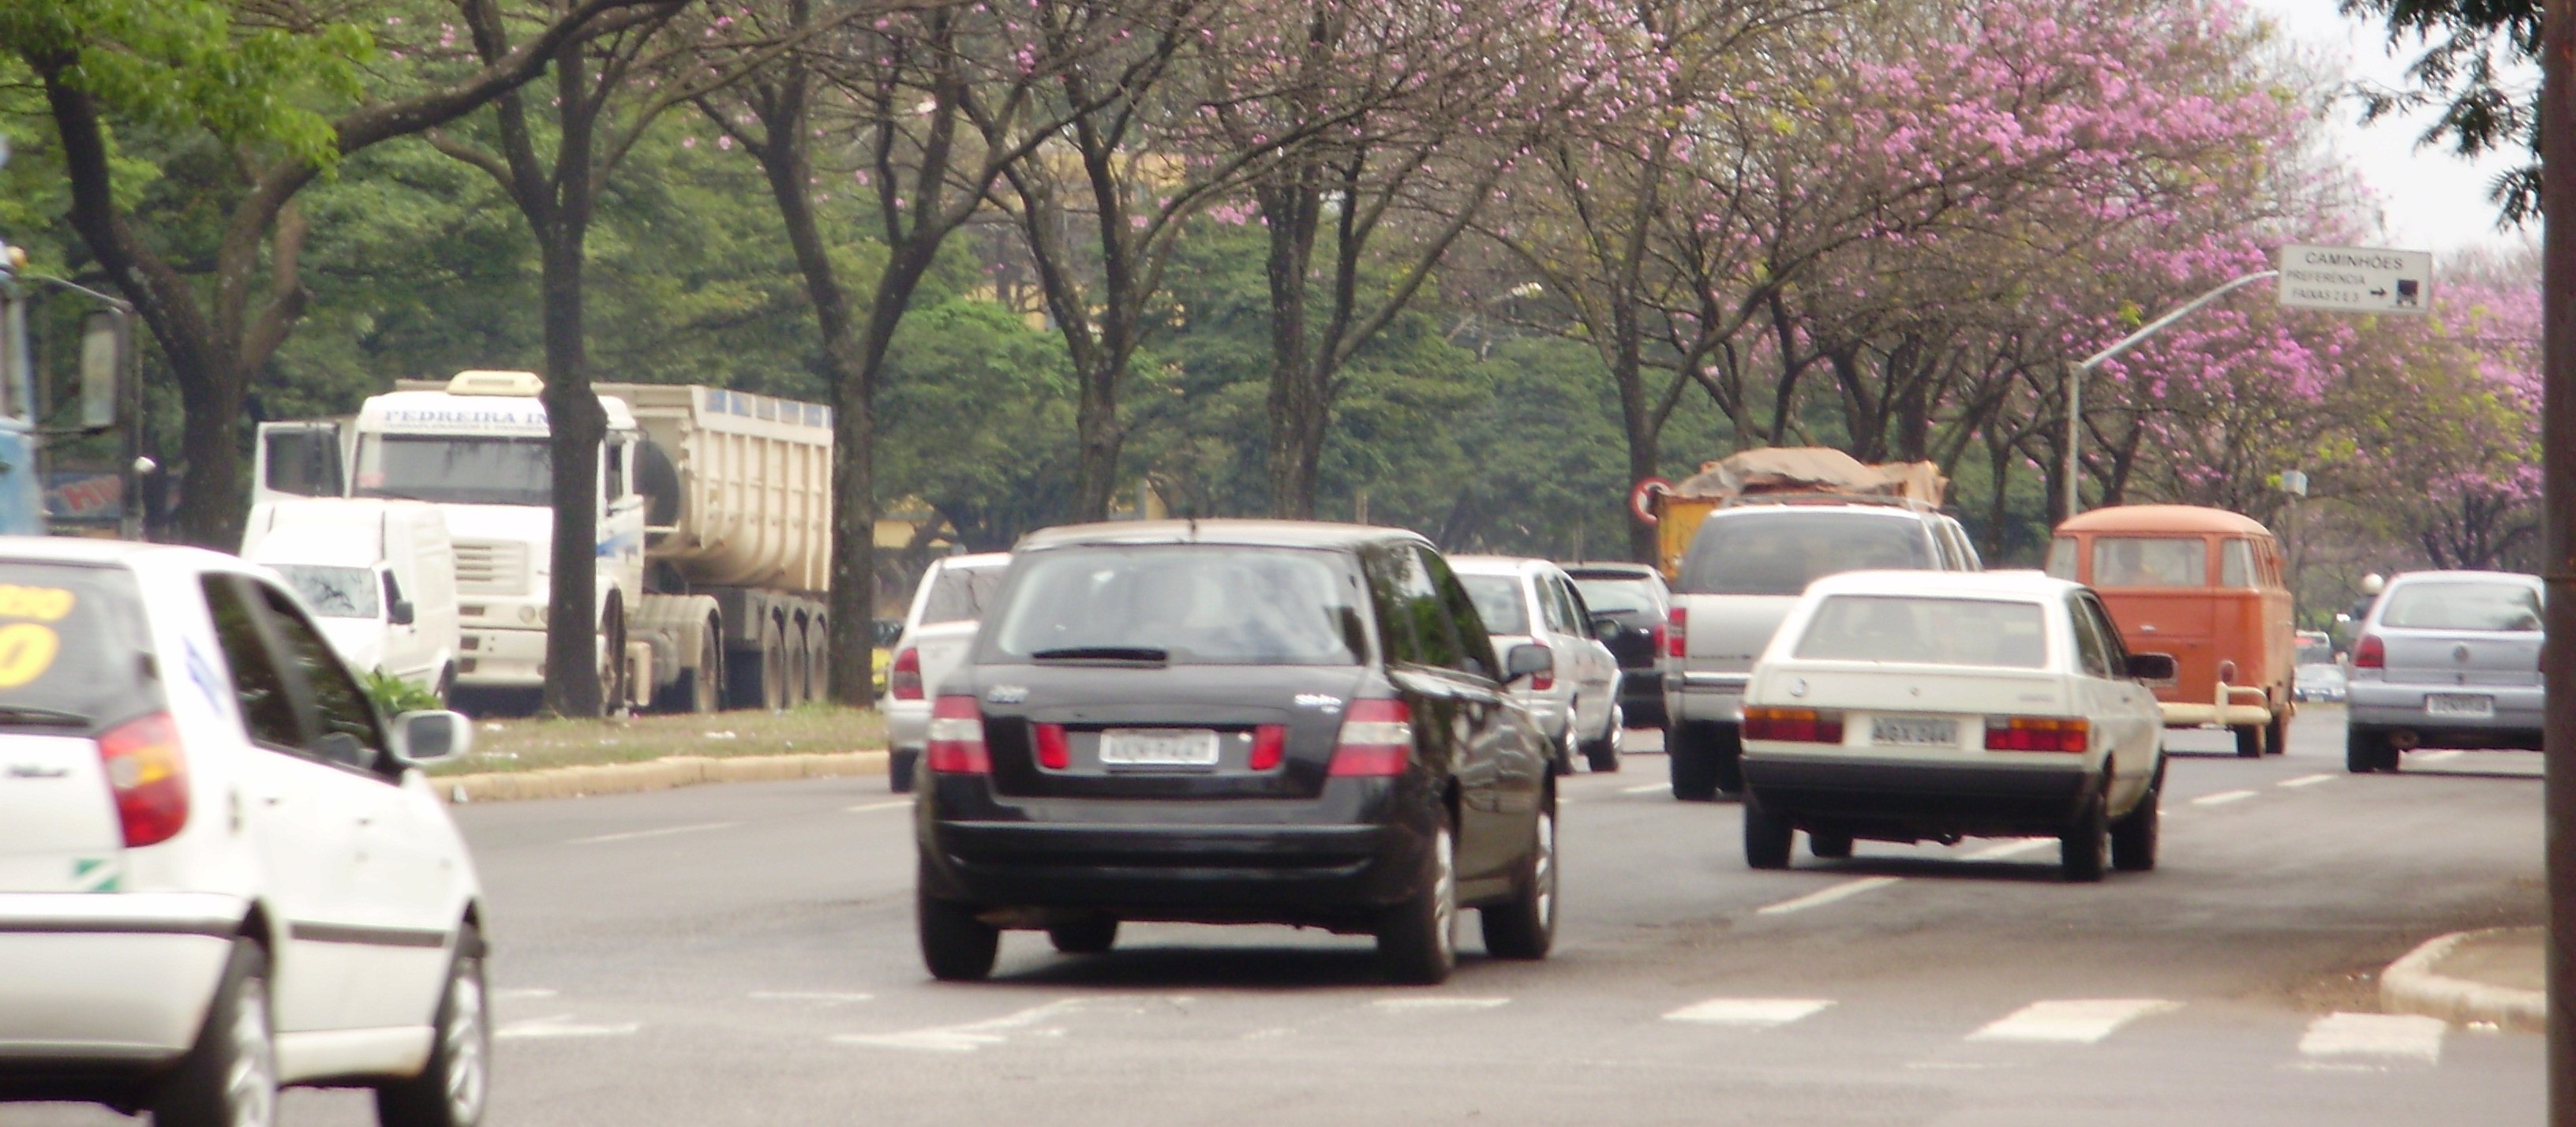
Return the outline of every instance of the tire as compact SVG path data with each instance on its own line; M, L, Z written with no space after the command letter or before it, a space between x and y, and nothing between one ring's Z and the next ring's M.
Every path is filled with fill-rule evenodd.
M971 906L933 899L917 884L917 937L925 965L934 978L943 981L979 981L989 977L996 960L1000 930L980 920Z
M915 748L898 748L889 752L889 788L892 793L912 793L916 789L918 765L923 750Z
M1480 909L1480 927L1487 952L1498 959L1543 960L1551 950L1556 926L1558 873L1558 829L1555 797L1552 789L1543 799L1535 823L1532 847L1519 864L1512 900Z
M2231 728L2235 741L2237 756L2241 758L2259 758L2265 753L2264 744L2264 727L2259 725L2239 725Z
M2346 755L2348 772L2356 774L2397 770L2400 754L2390 742L2385 733L2376 729L2355 726L2348 729Z
M1809 852L1819 859L1846 859L1852 856L1855 841L1850 834L1811 831L1808 836Z
M1614 773L1619 770L1621 753L1624 743L1624 709L1614 704L1602 736L1583 745L1582 751L1588 768L1595 773Z
M469 924L460 930L446 987L440 999L429 1061L417 1077L379 1085L375 1093L381 1127L476 1127L483 1118L489 1091L490 1042L483 948L478 931Z
M810 651L801 627L791 624L784 629L781 636L786 674L781 694L785 707L793 709L811 700L809 676Z
M622 605L612 598L600 626L600 644L603 650L600 674L601 707L603 716L621 716L627 709L631 693L627 681L628 667L625 657L625 649L628 638Z
M773 621L764 627L762 634L760 681L762 706L769 711L782 711L792 705L784 627Z
M441 667L434 692L442 709L450 708L455 689L455 668L451 665Z
M1574 731L1574 719L1569 715L1567 727L1556 741L1550 764L1550 775L1564 776L1573 774L1579 740Z
M1439 985L1455 970L1457 917L1455 860L1456 830L1444 816L1424 859L1423 886L1416 894L1386 912L1376 931L1377 958L1384 973L1393 982L1416 985Z
M1744 848L1748 867L1761 870L1778 870L1790 867L1794 828L1786 818L1773 811L1755 795L1747 793L1742 804Z
M2286 755L2291 711L2286 705L2276 708L2274 718L2265 730L2265 752L2269 755Z
M1098 917L1050 927L1048 933L1051 944L1060 953L1082 955L1105 953L1114 947L1120 923L1115 917Z
M1718 791L1715 738L1709 726L1694 724L1681 724L1666 728L1666 743L1673 795L1677 800L1702 802L1715 801Z
M2102 790L2097 789L2087 802L2085 809L2075 824L2060 834L2061 873L2064 880L2073 883L2091 883L2103 880L2107 870L2109 827Z
M1713 740L1715 752L1713 763L1713 779L1715 787L1721 794L1736 795L1744 791L1740 729L1730 725L1713 727Z
M277 1120L278 1091L273 1017L269 1002L268 967L265 951L250 939L236 939L197 1042L152 1090L150 1104L154 1127L273 1127Z
M819 618L809 621L807 637L807 659L806 664L808 683L807 695L809 700L829 702L831 698L830 672L831 643L827 620Z
M2161 763L2147 792L2135 808L2112 825L2110 832L2110 854L2112 866L2120 872L2151 872L2156 866L2160 837L2160 805L2164 775Z

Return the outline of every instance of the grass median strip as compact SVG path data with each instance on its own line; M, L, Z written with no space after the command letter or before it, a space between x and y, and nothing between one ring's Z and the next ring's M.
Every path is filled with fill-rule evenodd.
M734 758L800 753L835 753L885 748L885 727L881 716L872 710L809 706L778 712L747 711L699 715L645 716L614 720L522 719L477 719L472 753L428 768L433 777L521 772L563 767L647 762L671 756Z

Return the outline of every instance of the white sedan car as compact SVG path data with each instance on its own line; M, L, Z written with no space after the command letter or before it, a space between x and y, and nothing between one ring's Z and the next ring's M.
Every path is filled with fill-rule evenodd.
M1516 646L1535 645L1548 654L1549 668L1513 683L1511 694L1531 712L1556 747L1557 771L1568 774L1578 753L1596 771L1618 770L1625 724L1619 700L1622 670L1598 634L1616 634L1616 623L1597 627L1572 581L1560 567L1546 560L1487 556L1451 556L1448 561L1482 617L1497 655L1506 659Z
M985 604L997 590L1011 560L1007 552L944 557L933 561L920 580L896 642L880 710L888 723L890 752L889 782L895 793L913 790L914 770L926 745L937 684L959 664L973 640Z
M2059 838L2062 872L2069 881L2099 881L2106 866L2140 871L2155 867L2164 762L2161 713L2145 682L2172 676L2169 656L2128 654L2111 619L2092 590L2036 572L1847 572L1809 585L1753 671L1744 707L1744 845L1752 868L1786 868L1795 830L1805 830L1817 857L1848 857L1855 839L1952 842L1971 836Z
M278 1087L299 1082L371 1087L384 1124L470 1127L484 1111L489 1059L478 885L464 842L415 764L464 752L472 728L454 712L416 712L385 721L295 597L266 570L202 550L70 539L0 538L0 1099L90 1100L151 1115L160 1127L265 1127L275 1121Z

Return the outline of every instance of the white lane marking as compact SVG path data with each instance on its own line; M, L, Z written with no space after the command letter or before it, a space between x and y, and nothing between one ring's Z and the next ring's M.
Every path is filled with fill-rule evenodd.
M1833 1005L1832 1000L1776 998L1718 998L1695 1003L1662 1015L1662 1020L1735 1027L1766 1028L1788 1024L1810 1016Z
M570 1014L506 1023L493 1032L495 1039L533 1039L620 1036L634 1034L641 1026L635 1022L589 1024L572 1022Z
M898 808L910 808L916 804L911 800L897 800L891 801L856 805L845 808L847 812L859 813Z
M754 1000L805 1002L826 1005L838 1005L871 1000L875 995L860 992L800 991L770 991L754 990L747 995Z
M2080 999L2038 1001L1972 1033L1968 1040L2091 1044L2099 1041L2128 1022L2147 1015L2178 1008L2178 1003L2157 999Z
M1476 1011L1498 1008L1509 1003L1510 998L1397 998L1376 1000L1370 1007L1384 1013L1399 1014Z
M513 1000L553 998L559 993L553 988L506 988L493 991L493 999L502 1001Z
M727 821L667 827L653 829L601 835L570 840L565 844L593 844L664 836L733 827L739 823Z
M2459 757L2465 752L2454 749L2415 754L2414 760L2419 763L2425 763L2440 762Z
M2447 1024L2440 1019L2427 1016L2337 1012L2317 1019L2308 1026L2298 1047L2303 1056L2358 1056L2407 1057L2430 1063L2438 1061Z
M1669 790L1669 783L1656 783L1639 786L1633 786L1622 788L1620 793L1627 794L1643 794Z
M1831 903L1878 888L1899 883L1901 878L1880 876L1846 881L1806 895L1757 909L1757 914L1766 915L1785 914Z
M2197 806L2215 806L2236 802L2256 796L2257 792L2250 790L2231 790L2201 796L2191 800L2191 804Z
M2332 781L2339 776L2321 773L2302 776L2282 781L2275 785L2284 788L2296 788L2310 786Z
M932 1052L967 1053L1007 1042L1011 1033L1026 1030L1033 1036L1062 1036L1062 1031L1032 1028L1073 1012L1116 1004L1131 1012L1141 1012L1146 1004L1159 1001L1179 1006L1191 1000L1185 995L1158 999L1136 996L1117 996L1061 999L982 1021L884 1034L840 1034L828 1039L838 1044Z
M2060 843L2051 839L2031 839L1994 846L1965 855L1962 860L1979 861L2000 859L2054 847Z

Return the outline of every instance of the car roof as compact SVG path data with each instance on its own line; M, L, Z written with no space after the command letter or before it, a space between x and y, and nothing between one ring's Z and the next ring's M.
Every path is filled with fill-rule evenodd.
M1750 498L1710 511L1703 522L1754 515L1776 515L1784 513L1810 513L1901 520L1918 523L1948 518L1936 511L1903 504L1864 500L1816 499L1802 496L1798 499L1767 500L1760 497Z
M2459 580L2516 582L2537 586L2541 584L2541 578L2530 573L2463 569L2459 570L2434 570L2400 573L2387 581L2388 586L2420 582L2435 582Z
M1514 557L1495 555L1446 556L1453 572L1463 575L1526 575L1554 569L1556 565L1545 559L1529 557Z
M1622 562L1599 561L1595 562L1560 563L1560 567L1570 575L1578 577L1610 578L1661 579L1661 572L1651 565Z
M2057 532L2167 534L2233 533L2270 536L2269 530L2259 522L2238 513L2209 507L2167 504L2140 504L2099 508L2071 517L2057 526Z
M1814 580L1807 589L1809 595L1846 594L1886 594L2024 598L2044 601L2063 598L2066 593L2083 589L2082 585L2034 570L2009 570L1970 572L1915 570L1870 570L1839 573Z
M1232 545L1346 549L1374 543L1393 542L1429 543L1417 533L1397 528L1325 522L1243 519L1119 521L1062 526L1040 530L1024 536L1015 550L1035 550L1081 544L1102 545L1202 543Z
M0 536L0 559L104 565L127 565L140 558L168 556L181 557L204 557L197 564L220 562L240 566L231 556L191 547L72 536Z

